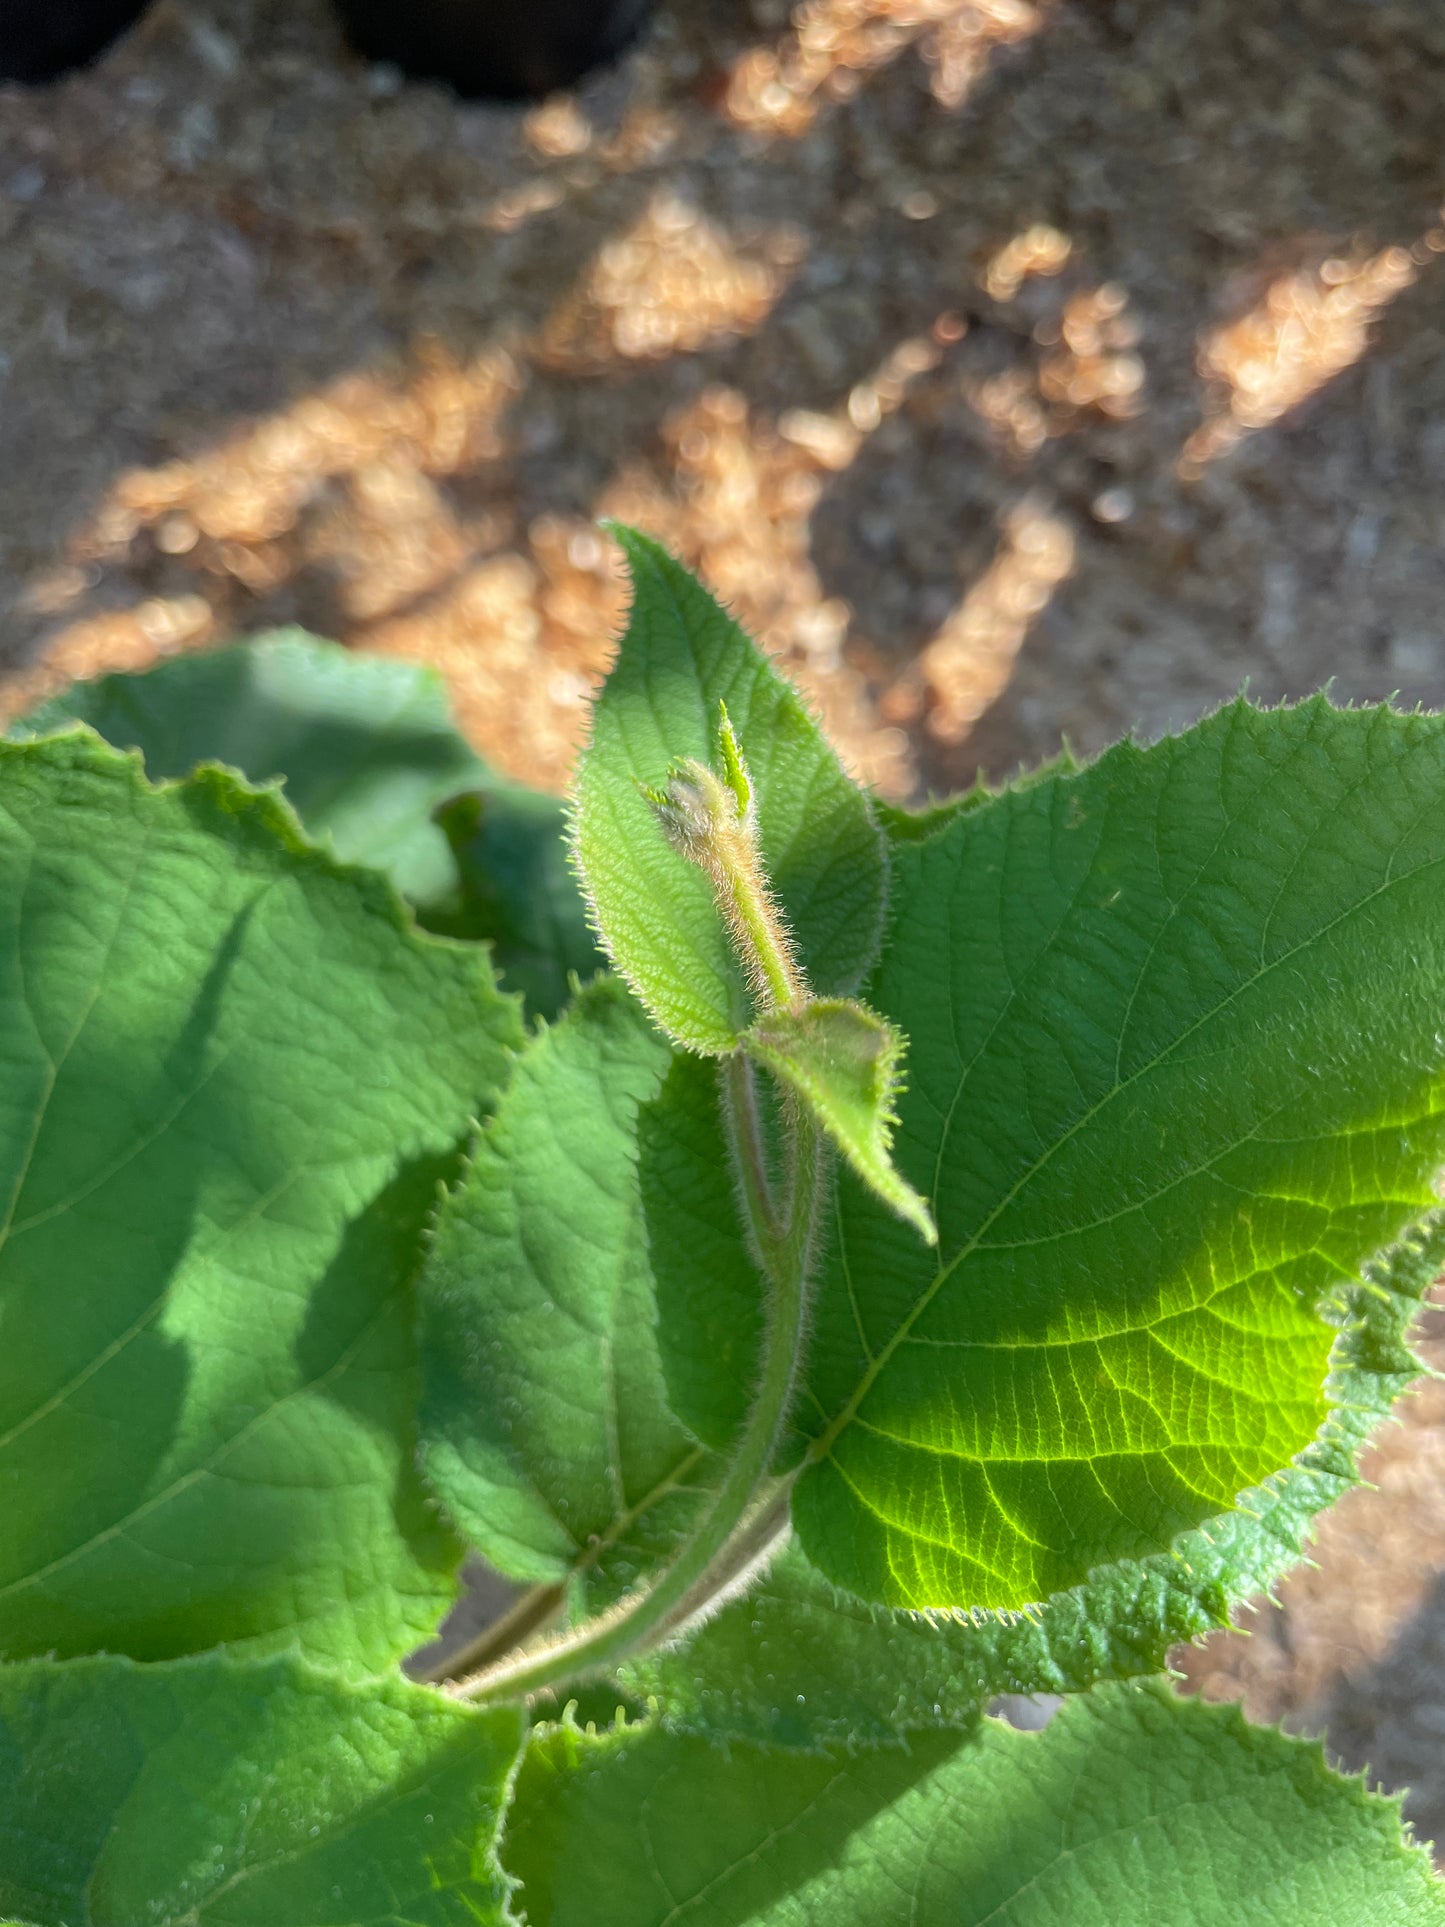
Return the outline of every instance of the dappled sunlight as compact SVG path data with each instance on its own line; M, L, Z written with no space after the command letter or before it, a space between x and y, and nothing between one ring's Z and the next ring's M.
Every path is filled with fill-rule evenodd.
M230 401L175 431L121 445L182 455L107 473L96 505L67 541L28 559L16 603L19 647L41 646L35 665L6 680L2 708L11 714L65 682L291 621L364 649L435 662L477 747L503 769L556 788L563 786L626 590L610 543L595 530L599 515L633 520L692 565L806 690L852 768L891 797L1038 749L1077 707L1122 727L1128 704L1157 704L1166 672L1133 668L1172 647L1156 614L1212 537L1187 524L1188 483L1245 436L1284 417L1367 352L1377 320L1445 246L1432 228L1413 247L1384 245L1420 229L1341 224L1314 241L1285 224L1218 254L1189 285L1160 277L1169 228L1118 227L1118 171L1079 162L1084 185L1071 198L1055 169L964 179L973 143L1037 149L1029 119L1053 103L1076 54L1132 87L1140 77L1047 0L804 0L743 8L706 28L684 9L663 10L652 46L593 85L503 117L428 109L446 122L448 145L415 128L393 185L376 131L385 102L344 121L375 173L354 222L335 180L289 187L285 221L253 199L224 209L227 236L219 273L326 252L321 315L357 315L354 373L326 356L240 391L247 424L210 438ZM1148 577L1148 628L1117 629L1107 585L1123 544L1138 584ZM1014 678L1030 635L1061 594L1037 660L1029 656L1016 699L969 739ZM1078 696L1039 695L1061 652L1099 673L1077 678ZM1256 279L1220 285L1220 259L1255 261ZM1383 525L1368 516L1349 539L1363 557ZM1277 566L1265 588L1278 601L1294 580ZM1206 200L1209 169L1181 159ZM1028 59L1003 58L1050 29Z
M676 549L803 687L851 769L890 796L906 796L916 781L906 733L895 726L879 726L864 679L846 658L852 611L843 599L827 596L811 557L811 521L828 477L851 466L871 432L901 405L911 384L933 370L957 328L944 316L938 334L905 340L831 412L788 411L776 424L735 390L717 385L660 424L658 459L625 462L594 504L596 511L640 524ZM584 517L545 516L531 523L524 543L477 564L425 608L365 631L361 646L435 663L447 676L464 728L501 767L561 788L585 725L586 701L606 667L627 597L611 546Z
M641 102L628 109L615 132L607 136L596 131L573 97L559 94L524 117L523 130L527 151L548 170L508 187L487 204L480 214L479 225L496 234L514 234L534 218L562 208L575 193L588 191L610 177L626 176L664 163L676 148L682 127L678 116L669 109Z
M1178 464L1182 479L1192 479L1254 431L1270 426L1366 355L1374 325L1385 309L1416 281L1423 263L1445 249L1445 230L1431 229L1415 250L1392 245L1373 253L1343 253L1275 277L1245 313L1204 335L1199 347L1199 370L1216 396L1203 421L1186 440Z
M967 380L964 393L1003 453L1017 464L1026 464L1051 439L1075 432L1087 416L1123 422L1142 411L1147 372L1138 350L1142 330L1124 288L1112 282L1059 289L1055 311L1046 311L1030 331L1038 354L990 375ZM1058 230L1037 226L1014 238L986 264L980 279L986 293L1002 304L1015 301L1029 279L1058 279L1077 257L1073 243Z
M518 365L506 351L489 350L463 362L435 342L422 342L405 374L356 373L221 441L195 458L122 473L93 517L72 539L66 564L33 581L27 592L36 611L62 619L82 605L97 571L128 556L139 538L194 575L196 589L185 594L153 597L128 610L76 617L56 634L40 663L6 682L3 707L10 715L75 678L142 666L155 657L216 639L237 596L264 598L308 568L323 569L334 582L338 605L352 621L363 624L446 584L474 551L480 530L459 521L435 482L500 456L499 423L521 384Z
M155 598L128 612L82 618L60 632L42 667L11 688L12 709L71 678L210 643L225 631L227 592L259 599L311 575L325 582L339 630L355 647L433 663L447 679L464 730L503 770L560 789L565 783L626 599L614 553L585 516L542 514L520 528L474 482L490 473L503 496L516 441L511 418L538 371L588 381L630 364L690 353L763 324L800 256L798 237L775 230L747 254L679 194L658 188L625 234L610 240L534 333L460 359L436 343L422 343L404 369L345 377L195 458L122 475L50 587L57 616L87 588L87 571L147 533L161 553L193 574L201 592ZM894 798L912 792L918 775L905 725L922 721L935 742L957 745L1005 687L1028 631L1074 565L1069 522L1034 491L1002 518L995 555L908 669L877 694L852 658L854 610L822 584L812 554L812 520L831 478L850 472L871 440L968 334L963 315L946 309L924 331L904 337L829 408L755 409L740 390L719 384L659 420L653 452L623 450L590 509L634 521L669 542L798 680L857 775ZM1078 251L1060 231L1035 225L998 249L979 272L987 292L1006 303L1033 279L1061 282L1036 328L1033 362L963 390L1011 455L1025 461L1089 412L1124 421L1140 407L1143 378L1131 306L1117 285L1060 280ZM580 151L586 128L558 105L532 136L560 151Z
M1139 413L1143 405L1145 366L1136 351L1140 337L1140 326L1130 309L1126 291L1115 282L1076 291L1067 301L1057 328L1045 323L1035 330L1035 337L1045 348L1039 367L1039 389L1060 428L1070 425L1079 414L1092 410L1113 420L1128 420Z
M982 286L991 299L1003 302L1016 298L1025 282L1036 277L1052 278L1063 272L1073 258L1074 248L1070 237L1048 224L1034 224L1013 237L988 260L980 277Z
M664 65L612 112L584 93L561 94L517 116L513 181L453 212L460 227L508 237L609 191L616 219L532 323L502 322L469 354L424 334L398 359L338 378L185 458L123 471L56 565L31 577L27 614L51 627L43 660L7 683L3 706L11 714L75 677L129 668L272 621L296 620L362 648L434 663L446 677L466 733L502 769L558 789L564 784L626 600L615 554L589 520L606 513L637 521L673 545L800 681L853 770L891 797L911 793L919 779L906 729L876 706L896 661L819 576L813 521L823 499L967 334L960 312L935 309L860 375L842 355L820 401L762 408L730 380L661 398L565 510L518 499L519 473L566 415L568 385L613 386L671 361L717 353L778 328L777 308L809 265L810 231L777 218L725 219L682 169L683 158L725 154L742 132L795 134L909 49L922 63L912 85L925 103L957 108L1000 48L1028 40L1050 15L1036 0L805 0L776 44L744 50L688 117ZM979 656L974 701L1019 647L1034 524L1016 513L961 625L945 624L934 657L941 740L959 740L959 651ZM1041 347L1031 384L1047 437L1083 408L1103 409L1126 385L1087 369L1118 350L1119 313L1085 314L1076 288L1056 341ZM994 251L983 280L996 300L1072 266L1078 250L1058 231L1037 223ZM152 591L125 609L96 608L98 584L142 577ZM900 190L896 206L921 223L939 214L934 195Z
M572 375L600 374L618 362L657 360L721 345L755 331L773 308L805 249L801 235L781 229L765 237L760 251L746 253L684 197L666 188L652 194L640 217L625 234L607 241L576 287L545 320L533 346L533 358L544 368Z
M125 612L80 619L61 629L40 666L7 687L10 714L77 677L142 666L157 655L205 645L225 633L226 588L259 597L311 573L321 574L352 646L434 664L447 680L463 729L502 770L557 789L564 787L626 600L616 555L586 517L543 514L520 531L483 504L463 513L447 481L505 469L514 447L507 412L525 394L534 364L557 373L564 341L575 357L563 373L601 373L604 341L581 324L607 312L601 299L556 313L535 339L459 361L436 344L423 344L408 371L348 377L189 461L125 473L73 549L76 560L55 584L55 614L85 594L86 568L144 534L202 585L202 592L152 600ZM717 385L658 424L656 457L622 456L592 510L640 523L676 549L801 683L851 768L890 797L906 796L918 780L905 730L878 717L867 681L847 657L854 612L822 585L812 558L812 518L830 477L848 471L871 438L966 333L961 317L945 311L927 332L904 338L830 410L786 410L776 421L734 389ZM635 278L612 264L614 292L653 291L658 316L680 307L699 326L692 287L658 238L656 202ZM994 660L1012 659L1016 610L995 650L977 604L966 634ZM663 214L664 236L689 231L672 207ZM721 249L710 229L698 246Z
M530 783L560 791L565 785L585 728L587 704L605 668L626 601L623 580L607 546L589 523L548 516L532 523L524 550L509 548L475 563L425 608L378 625L357 639L365 649L432 665L445 677L461 728L500 770Z
M726 112L736 127L760 135L795 139L809 130L823 105L849 100L866 76L917 44L930 70L930 91L941 106L952 110L962 105L997 48L1027 40L1044 25L1045 7L1030 0L806 0L794 11L791 31L777 45L750 49L734 64L726 95Z
M112 673L135 673L147 669L159 659L225 639L225 630L210 599L198 593L149 598L127 609L80 617L57 632L39 663L6 676L0 696L0 727L74 682ZM54 572L73 579L61 585L69 602L78 600L88 583L85 574L77 568Z
M1075 538L1070 526L1041 496L1029 495L1003 519L996 555L982 575L974 582L915 661L883 699L884 714L911 719L923 709L925 729L940 743L960 743L1008 684L1018 652L1038 618L1075 566Z
M337 477L362 475L372 463L405 461L417 474L447 476L499 455L498 424L520 385L516 362L504 351L486 351L462 363L439 344L423 342L404 378L355 373L220 443L199 458L122 475L80 547L125 543L139 529L174 517L173 527L193 523L198 536L254 548L287 533L320 484Z

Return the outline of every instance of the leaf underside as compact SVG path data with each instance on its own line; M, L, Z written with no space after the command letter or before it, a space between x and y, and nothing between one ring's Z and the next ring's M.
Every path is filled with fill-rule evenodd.
M171 658L140 674L113 674L75 685L42 705L18 727L42 735L84 722L117 748L140 750L152 781L183 777L204 762L235 768L258 786L284 778L287 798L313 837L329 842L341 859L384 870L408 899L424 909L447 902L456 891L456 870L443 832L429 820L434 806L487 780L491 773L454 728L441 679L429 668L356 653L292 629L224 648Z
M423 1436L427 1476L471 1540L504 1572L521 1579L556 1581L585 1568L592 1600L627 1585L668 1550L716 1474L716 1462L668 1411L655 1333L654 1282L638 1176L637 1110L658 1098L672 1055L618 980L606 977L585 989L560 1023L530 1043L462 1181L444 1202L422 1278Z
M819 999L798 1011L774 1010L761 1017L743 1037L743 1048L803 1101L864 1183L930 1245L937 1239L927 1203L900 1177L889 1156L902 1044L892 1027L855 1002Z
M727 1751L650 1726L591 1737L566 1726L534 1735L520 1775L501 1850L504 1867L522 1883L513 1909L534 1927L865 1927L894 1919L918 1927L1109 1927L1138 1921L1180 1927L1326 1927L1411 1927L1445 1918L1445 1890L1431 1879L1426 1855L1401 1843L1397 1805L1330 1771L1318 1746L1245 1724L1237 1709L1173 1698L1165 1687L1110 1687L1072 1701L1042 1734L1022 1734L985 1720L967 1734L919 1734L906 1749L854 1747L811 1756L736 1743Z
M705 877L667 844L640 785L657 786L679 760L712 764L720 702L724 703L748 763L755 795L763 859L813 987L819 994L847 994L856 988L877 954L886 884L883 844L868 801L850 782L800 698L697 582L659 547L635 531L617 530L631 569L634 597L628 628L594 711L592 739L579 764L574 807L574 848L601 935L615 966L668 1035L707 1055L729 1052L748 1021L748 992Z
M412 1287L422 1227L477 1110L492 1101L520 1032L513 1005L496 994L483 952L416 936L387 884L306 847L281 804L216 771L156 790L132 759L82 734L0 747L0 1092L0 1654L108 1651L157 1660L226 1642L255 1652L291 1645L341 1667L381 1668L423 1638L452 1596L458 1550L414 1472L417 1382Z
M66 1662L31 1661L0 1669L0 1910L41 1927L238 1927L501 1927L506 1884L495 1869L494 1844L523 1722L515 1709L476 1713L395 1679L350 1686L293 1658L246 1662L213 1655L146 1666L106 1656Z
M1043 779L966 811L929 839L896 850L890 935L867 1000L911 1040L894 1155L905 1177L933 1200L941 1241L935 1257L844 1173L799 1422L811 1436L810 1459L794 1493L794 1522L807 1557L852 1593L898 1606L1021 1606L1081 1581L1099 1563L1153 1555L1291 1462L1321 1428L1332 1326L1320 1308L1433 1204L1445 1139L1440 1010L1445 1003L1445 723L1434 717L1338 711L1322 699L1270 714L1240 704L1147 751L1125 743L1086 771Z
M431 930L488 943L506 988L524 993L528 1011L551 1018L570 996L570 975L591 976L601 964L566 852L564 810L559 799L499 776L468 746L453 722L443 681L431 668L352 651L293 629L228 647L162 661L140 674L113 674L74 685L14 725L16 737L50 733L79 721L116 746L141 752L152 780L184 777L202 763L226 764L259 786L279 781L309 835L342 858L385 871Z

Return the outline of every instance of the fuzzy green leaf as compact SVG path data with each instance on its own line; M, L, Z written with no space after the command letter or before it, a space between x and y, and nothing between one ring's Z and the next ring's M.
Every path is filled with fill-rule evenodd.
M891 848L902 847L926 841L946 827L957 817L990 801L995 793L981 783L941 801L933 801L923 808L915 810L874 797L875 814Z
M799 1010L774 1010L758 1020L742 1039L743 1050L799 1095L859 1176L890 1209L912 1225L928 1245L936 1244L937 1234L925 1200L898 1174L890 1155L902 1044L895 1029L862 1006L849 1001L820 999Z
M1426 1855L1402 1841L1397 1806L1329 1770L1317 1745L1246 1725L1236 1709L1177 1699L1159 1686L1102 1688L1068 1705L1042 1734L1022 1734L984 1720L968 1735L920 1734L906 1750L858 1748L810 1756L735 1743L728 1751L651 1726L594 1737L563 1727L535 1736L523 1764L502 1847L503 1866L523 1883L512 1906L533 1927L873 1927L894 1920L918 1927L1111 1927L1125 1922L1194 1927L1304 1927L1418 1927L1445 1919L1445 1888L1432 1879Z
M894 921L868 1001L909 1036L911 1072L894 1153L905 1177L932 1197L941 1239L936 1258L844 1176L801 1420L813 1441L794 1498L794 1520L808 1557L849 1591L898 1606L1021 1605L1081 1581L1100 1562L1153 1555L1292 1461L1320 1428L1332 1331L1321 1305L1436 1201L1434 1177L1445 1155L1445 720L1380 711L1341 713L1322 700L1267 714L1240 704L1152 750L1124 744L1092 767L1003 794L894 856Z
M884 846L867 798L852 785L798 696L698 583L651 540L625 528L617 531L631 568L634 597L628 629L595 709L592 740L580 763L575 800L574 847L600 932L615 965L667 1033L691 1049L714 1055L730 1051L749 1020L746 986L706 878L670 846L640 785L657 786L680 758L710 765L716 753L719 704L724 703L752 775L763 860L815 991L846 995L856 988L876 957L886 886Z
M290 1657L249 1663L211 1655L142 1667L111 1657L0 1668L0 1906L41 1927L408 1927L501 1927L505 1892L493 1848L522 1727L517 1711L471 1712L398 1680L349 1686Z
M638 1170L638 1109L658 1099L672 1055L617 979L603 978L584 990L561 1022L531 1043L460 1184L445 1202L422 1278L423 1434L427 1475L473 1542L504 1572L520 1578L555 1582L575 1571L600 1567L605 1590L626 1584L668 1549L713 1473L713 1463L667 1409L654 1327L654 1285Z
M1226 1516L1177 1539L1167 1554L1100 1568L1029 1615L913 1614L864 1603L838 1590L790 1545L742 1599L728 1603L689 1638L623 1668L621 1684L631 1698L652 1703L669 1729L793 1746L886 1741L904 1731L969 1724L996 1694L1077 1693L1101 1680L1139 1677L1165 1668L1170 1648L1226 1623L1234 1605L1269 1589L1303 1554L1314 1517L1357 1483L1356 1460L1365 1441L1419 1369L1405 1338L1425 1291L1445 1265L1445 1214L1435 1214L1423 1237L1406 1242L1351 1295L1349 1319L1337 1342L1330 1391L1336 1403L1320 1436L1299 1459Z
M932 798L922 809L911 809L874 796L875 815L892 848L926 841L951 823L958 816L989 803L1004 792L1018 792L1059 775L1075 774L1082 766L1068 746L1040 764L1019 771L1001 790L978 777L970 788L939 800Z
M140 674L114 674L77 684L35 710L19 727L39 735L82 721L118 748L140 750L152 781L186 776L201 763L214 762L236 769L257 785L284 780L286 796L312 836L329 842L341 859L383 869L410 901L426 909L451 901L458 877L444 834L429 820L434 805L485 782L491 774L455 729L441 679L428 668L356 653L296 630L287 630L222 649L171 658Z
M560 800L497 775L472 751L453 724L443 682L432 669L358 653L292 629L213 651L165 660L141 674L114 674L74 685L15 725L16 736L36 736L82 721L119 748L140 750L153 780L185 776L204 761L234 767L257 785L280 781L310 836L332 846L340 858L384 870L432 930L493 944L493 961L507 988L523 992L529 1011L551 1018L570 995L569 973L591 976L601 963L566 855L564 813Z
M382 1667L426 1634L452 1594L456 1550L415 1475L413 1279L424 1220L477 1110L492 1100L520 1031L513 1005L497 996L483 952L417 936L382 878L344 869L303 842L282 805L215 770L156 790L136 762L79 733L0 749L0 1026L5 1041L0 1156L0 1653L77 1653L105 1649L157 1660L224 1642L261 1651L289 1645L344 1666Z

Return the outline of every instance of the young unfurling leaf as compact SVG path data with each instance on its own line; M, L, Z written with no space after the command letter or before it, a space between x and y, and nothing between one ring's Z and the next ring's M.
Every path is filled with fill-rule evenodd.
M764 1011L799 1005L810 993L761 854L752 782L724 702L719 702L718 752L724 768L721 778L706 765L688 757L674 766L663 789L641 786L666 839L680 855L703 872L712 887L717 913L729 937L755 1007Z
M717 754L718 704L724 702L738 740L746 750L759 850L802 970L817 995L848 995L856 990L878 954L886 892L886 852L869 800L850 780L797 693L697 581L647 536L619 528L633 583L633 606L616 661L595 707L592 738L580 762L573 804L573 849L597 928L612 960L659 1026L679 1045L711 1056L730 1053L751 1020L746 975L718 909L710 880L662 837L646 788L661 789L668 771L687 758L709 769Z
M888 1207L915 1227L927 1244L935 1244L938 1236L925 1199L895 1170L890 1150L894 1121L893 1103L899 1087L903 1041L897 1029L856 1002L818 999L797 1010L773 1010L762 1017L742 1038L743 1049L807 1104L854 1170Z

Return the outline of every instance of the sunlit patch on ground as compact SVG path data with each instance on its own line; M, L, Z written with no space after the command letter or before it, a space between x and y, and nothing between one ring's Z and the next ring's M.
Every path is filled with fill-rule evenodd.
M587 193L603 181L661 165L677 147L683 130L677 113L668 108L641 100L627 109L615 131L607 135L594 128L574 97L558 94L525 116L522 125L522 140L529 156L543 165L545 171L511 185L486 203L479 215L479 226L498 235L515 234L535 217L553 213L577 193Z
M36 586L57 618L86 594L92 571L126 555L142 535L195 579L196 591L62 626L40 667L10 684L11 712L73 678L128 667L218 639L237 594L257 598L320 571L353 646L434 663L446 677L464 729L502 769L563 788L626 601L613 554L588 519L546 513L518 531L483 502L468 508L449 483L497 472L501 486L515 439L508 418L537 370L575 380L604 379L616 364L693 352L718 334L759 324L798 252L793 236L771 236L771 259L742 260L720 231L676 196L653 194L633 228L605 248L535 334L460 360L436 343L423 344L406 370L348 376L192 459L125 473L72 547L73 561ZM775 419L728 386L714 386L658 423L656 455L624 458L591 507L647 527L672 545L799 680L855 772L890 797L910 794L918 777L905 727L925 710L934 740L955 744L1003 687L1030 626L1072 564L1068 526L1032 495L1005 520L994 560L882 705L848 655L853 610L823 588L812 557L811 521L830 477L843 473L967 332L961 316L945 310L926 332L904 338L830 410L789 409ZM1074 293L1034 385L1051 433L1064 433L1079 408L1105 406L1130 385L1109 377L1127 304L1107 287ZM995 281L1049 272L1060 246L1035 239L995 270Z
M1026 496L1005 519L994 559L963 597L916 660L883 698L883 713L899 720L914 720L926 704L925 726L934 739L947 743L961 741L1007 685L1018 653L1032 626L1075 565L1075 541L1070 525L1035 496Z
M736 126L758 135L797 138L809 130L823 105L850 99L866 76L917 43L930 72L930 90L938 104L952 110L962 105L996 48L1026 40L1042 26L1045 8L1028 0L806 0L794 12L792 30L777 45L752 48L734 65L726 96L726 110Z
M1190 480L1256 430L1270 426L1313 395L1366 354L1376 320L1418 277L1423 260L1445 250L1445 230L1431 229L1418 251L1393 245L1373 253L1345 253L1276 277L1245 313L1201 338L1199 372L1214 394L1211 407L1180 453L1179 472Z
M1048 224L1034 224L1013 237L989 259L980 278L985 291L991 299L1002 302L1014 300L1026 281L1038 277L1051 278L1061 273L1073 257L1074 247L1069 237Z
M549 315L533 347L539 366L577 376L602 373L619 361L648 361L701 350L753 332L769 313L806 248L800 234L781 230L767 236L759 253L745 253L682 196L666 189L653 193L640 217L626 233L606 242L574 291Z

